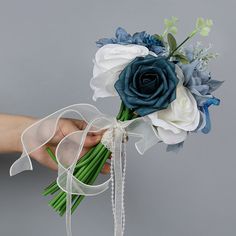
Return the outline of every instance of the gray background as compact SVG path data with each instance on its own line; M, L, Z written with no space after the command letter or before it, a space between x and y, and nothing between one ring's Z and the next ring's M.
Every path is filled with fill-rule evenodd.
M163 19L174 15L180 18L178 40L182 40L192 29L196 18L200 16L212 18L215 24L209 37L203 40L206 46L212 41L215 50L222 55L210 65L214 78L227 81L215 95L222 99L221 106L211 108L213 130L209 135L193 135L186 141L184 149L178 154L166 153L164 145L155 146L141 159L131 142L128 149L128 169L125 201L127 217L126 235L169 236L232 236L236 234L236 198L235 115L235 89L236 85L235 70L235 39L236 35L235 24L235 4L234 0L214 1L207 0L183 1L168 0L162 1L153 0L139 1L132 0L121 1L101 0L97 1L25 0L18 1L0 0L0 104L1 112L16 114L24 114L42 117L58 109L70 104L83 102L92 103L92 92L89 86L89 81L92 74L92 59L96 51L95 40L105 36L113 36L116 26L123 26L130 32L146 30L152 33L160 33L163 29ZM42 188L56 177L56 173L34 163L34 171L23 173L15 177L9 177L8 172L10 165L19 155L0 155L0 236L65 235L64 218L61 218L46 205L49 199L41 196ZM73 230L76 235L113 235L113 222L110 199L110 190L100 196L87 198L81 205L78 212L73 216ZM96 106L105 112L115 115L119 103L118 98L97 101Z

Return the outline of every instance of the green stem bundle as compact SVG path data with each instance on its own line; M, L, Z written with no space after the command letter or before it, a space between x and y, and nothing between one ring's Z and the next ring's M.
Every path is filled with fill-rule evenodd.
M74 172L74 176L79 180L86 184L92 185L96 180L104 165L112 153L101 143L99 143L94 147L87 152L84 156L80 158L75 167ZM53 198L49 203L49 205L62 216L63 216L66 210L66 193L59 188L56 181L53 181L49 186L45 188L43 194L44 196L57 194ZM125 107L123 103L120 105L120 110L116 118L121 121L129 120L135 118L136 116L132 111ZM76 196L78 195L72 195L72 205L71 212L73 213L82 201L86 197L82 195ZM56 158L50 148L45 148L51 158L56 162Z

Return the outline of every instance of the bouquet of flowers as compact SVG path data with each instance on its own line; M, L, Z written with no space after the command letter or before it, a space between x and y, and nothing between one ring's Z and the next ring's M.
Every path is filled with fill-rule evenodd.
M199 42L196 46L182 47L186 42L198 33L203 36L207 36L212 25L212 20L197 19L195 28L182 43L178 44L174 36L177 31L177 18L173 17L169 20L165 19L165 32L161 35L156 34L150 35L144 31L131 35L120 27L116 30L116 34L114 38L103 38L97 41L98 50L95 56L94 63L93 76L90 83L91 87L94 91L94 100L101 97L118 96L122 99L120 110L116 118L121 121L133 119L139 116L147 116L151 121L156 130L156 134L163 143L167 144L167 150L177 151L182 146L189 133L200 131L207 133L211 130L211 125L208 107L212 105L219 105L220 100L211 95L223 82L212 79L210 74L207 70L208 63L211 59L216 58L217 54L209 52L209 48L203 48ZM111 153L101 142L80 158L75 169L74 176L86 184L93 184ZM49 203L61 216L66 212L66 193L62 191L55 181L44 190L44 195L57 194ZM73 204L72 209L73 213L83 199L84 195L72 197ZM50 149L47 149L51 157L55 160L55 156Z
M209 132L211 128L209 109L210 105L219 105L220 100L211 94L221 86L222 82L217 80L212 79L211 75L208 71L208 65L211 60L217 57L217 54L210 52L211 47L204 48L200 42L195 45L185 46L185 43L198 34L202 36L207 36L211 29L213 22L209 19L198 18L195 27L180 44L176 42L175 35L177 32L177 18L173 17L170 19L164 19L165 28L163 34L155 34L151 35L144 31L135 33L132 35L126 32L126 30L120 27L116 30L115 37L109 38L102 38L96 42L99 48L95 56L94 61L93 76L91 80L90 85L94 92L93 99L102 98L112 96L119 96L121 100L120 110L116 118L119 122L131 121L136 119L143 118L150 123L159 143L161 142L167 144L167 151L177 151L181 148L188 135L200 131L205 134ZM106 137L94 147L78 160L73 171L73 176L78 180L87 185L93 185L103 166L111 155L111 150L104 140L108 138ZM59 186L57 181L53 181L43 192L44 195L52 195L56 194L48 204L62 216L67 210L68 202L67 193ZM74 212L84 198L84 195L72 194L70 200L70 213ZM57 161L57 155L48 148L46 149L53 160ZM113 171L113 163L110 170ZM109 137L108 132L104 135Z

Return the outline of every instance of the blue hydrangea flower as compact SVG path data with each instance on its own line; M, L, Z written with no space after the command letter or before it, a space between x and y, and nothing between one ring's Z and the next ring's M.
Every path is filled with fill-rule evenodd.
M209 98L213 98L212 93L222 85L223 81L213 80L210 73L205 71L201 71L197 68L198 62L199 61L194 61L192 62L193 63L180 65L185 77L184 85L189 88L196 100L198 105L200 106Z
M200 70L198 66L199 65L199 61L198 59L194 59L193 53L195 53L189 47L186 51L186 55L188 59L190 62L190 64L181 64L180 66L184 74L185 79L184 84L191 92L195 98L200 111L201 111L203 116L202 119L202 124L200 124L198 129L200 129L203 133L207 133L210 131L211 127L209 111L208 109L210 105L219 105L220 101L220 100L216 98L211 94L222 85L223 81L213 80L210 73L204 70L204 71ZM202 125L204 122L205 126L203 128Z
M98 47L101 47L107 44L125 44L123 45L130 44L136 44L141 45L146 47L151 51L157 54L160 54L164 52L165 50L165 48L163 42L162 42L154 37L154 36L149 34L144 31L140 32L137 32L132 35L128 34L126 30L121 27L118 27L115 34L115 38L103 38L97 41L96 43Z

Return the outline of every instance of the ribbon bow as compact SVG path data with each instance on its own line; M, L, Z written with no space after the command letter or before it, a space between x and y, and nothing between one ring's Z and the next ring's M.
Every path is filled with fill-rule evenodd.
M88 104L76 104L64 108L36 122L32 125L25 129L21 136L21 140L23 148L23 152L19 159L14 162L10 169L10 175L12 176L26 170L34 170L29 156L30 154L50 141L55 134L58 123L60 118L67 113L73 112L88 123L85 129L76 131L69 134L61 140L56 149L55 153L58 164L58 171L57 184L67 195L66 224L67 236L72 236L71 225L71 195L77 195L94 196L100 194L109 188L109 183L112 182L112 203L114 218L114 236L122 236L124 232L125 215L124 210L124 183L126 163L126 157L125 140L129 135L140 138L135 144L137 151L141 154L158 142L155 130L150 122L145 118L138 118L128 121L121 122L110 116L101 113L95 106ZM111 165L111 175L109 179L101 184L97 185L89 185L85 184L73 176L74 169L79 158L88 132L96 132L105 129L107 130L104 135L101 142L112 152Z

